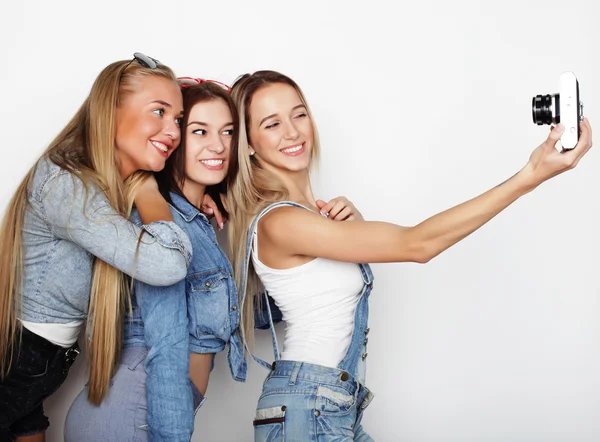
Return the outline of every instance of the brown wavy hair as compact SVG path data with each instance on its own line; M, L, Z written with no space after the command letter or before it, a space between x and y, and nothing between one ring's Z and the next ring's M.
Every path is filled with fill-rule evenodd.
M237 110L230 93L222 87L214 83L207 81L196 85L181 87L182 92L184 111L183 115L180 148L176 149L167 161L165 168L155 174L160 192L167 201L172 204L169 192L173 192L185 198L182 191L186 176L185 166L186 162L186 148L187 134L186 130L192 108L199 103L217 100L223 100L231 112L233 127L233 133L227 175L221 183L207 187L206 191L213 199L222 213L227 216L229 215L222 202L221 195L226 195L228 190L228 182L233 180L238 168L237 142L239 126L239 120Z

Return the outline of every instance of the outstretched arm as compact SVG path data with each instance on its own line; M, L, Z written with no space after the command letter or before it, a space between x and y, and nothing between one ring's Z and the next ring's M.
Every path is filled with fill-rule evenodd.
M581 124L581 136L578 144L574 150L560 153L554 148L563 131L561 126L552 130L547 140L534 150L527 165L513 177L479 196L434 216L413 227L405 227L383 222L365 222L333 223L317 214L294 207L283 207L266 214L259 224L259 235L262 245L261 249L277 250L278 254L289 256L299 255L313 257L319 257L348 262L414 262L425 263L481 227L520 197L531 191L543 182L567 170L574 168L591 146L591 127L585 119Z

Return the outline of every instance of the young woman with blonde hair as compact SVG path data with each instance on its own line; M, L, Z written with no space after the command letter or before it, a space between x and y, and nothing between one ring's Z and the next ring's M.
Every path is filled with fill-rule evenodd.
M323 203L314 199L308 169L317 160L320 148L315 125L302 91L292 79L274 71L259 71L239 78L232 87L232 95L239 111L240 129L238 152L239 172L231 183L229 192L230 238L242 311L242 332L250 352L256 301L250 294L259 293L258 282L262 284L282 313L287 326L283 351L280 356L274 332L275 361L271 364L252 356L270 370L258 402L254 423L255 441L331 441L372 441L361 425L362 414L373 396L365 385L366 346L368 339L368 298L374 282L368 262L427 262L479 228L516 200L547 180L574 167L591 146L591 129L587 120L581 122L581 138L574 151L560 153L554 147L564 128L554 127L547 140L534 150L524 168L505 182L475 198L434 216L413 227L405 227L383 222L331 222L331 217L341 221L352 216L352 211L335 209L337 202Z
M88 348L90 373L89 396L92 402L99 403L105 394L119 354L124 307L130 299L128 276L153 285L169 285L184 278L191 255L191 245L185 233L173 223L167 204L158 191L157 183L150 174L137 171L159 171L179 143L179 124L183 107L181 94L174 74L168 67L145 55L136 52L133 59L112 63L99 74L82 106L26 175L8 205L0 231L0 440L43 440L43 433L50 423L43 413L43 401L62 384L79 350L77 343L80 327L88 315ZM141 229L128 220L134 201L144 224Z

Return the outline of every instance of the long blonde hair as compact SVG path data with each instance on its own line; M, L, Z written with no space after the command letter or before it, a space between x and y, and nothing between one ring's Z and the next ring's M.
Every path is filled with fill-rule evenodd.
M245 262L247 233L252 220L260 211L271 203L288 199L290 194L283 183L277 176L260 166L256 158L249 155L250 106L254 95L258 90L270 84L287 84L295 89L307 111L313 125L314 139L311 160L311 165L319 159L320 145L316 126L302 90L292 79L278 72L265 70L243 75L234 82L231 93L238 110L239 118L238 157L239 170L229 183L228 206L230 214L229 229L229 250L240 295L246 288L246 295L243 307L244 311L240 328L243 336L252 348L254 337L254 308L260 304L262 298L253 296L261 291L261 284L250 260L246 287L241 287L241 277Z
M81 180L87 190L89 185L96 186L103 191L115 211L126 218L130 216L136 189L148 176L148 172L137 172L124 181L119 173L118 160L115 143L117 109L126 96L134 92L137 80L145 76L160 76L177 83L175 75L170 68L159 64L154 70L143 66L136 61L126 60L110 64L98 75L87 98L71 120L51 143L42 155ZM88 317L88 327L90 334L88 345L88 354L90 370L89 389L89 400L98 405L108 390L109 383L120 355L124 308L130 301L129 296L130 288L125 275L96 257L94 261ZM23 255L22 232L26 208L28 203L27 193L40 158L23 179L9 203L0 228L0 379L7 375L12 362L19 325L23 275Z

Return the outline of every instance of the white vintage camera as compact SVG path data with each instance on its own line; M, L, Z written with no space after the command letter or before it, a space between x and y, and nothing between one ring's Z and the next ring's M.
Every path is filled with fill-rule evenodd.
M565 72L560 76L559 87L559 93L535 96L532 100L532 114L533 122L539 125L552 125L560 123L564 124L565 130L561 138L561 143L564 150L572 150L576 145L580 135L580 129L579 124L583 119L583 104L580 100L579 93L579 84L574 72Z

